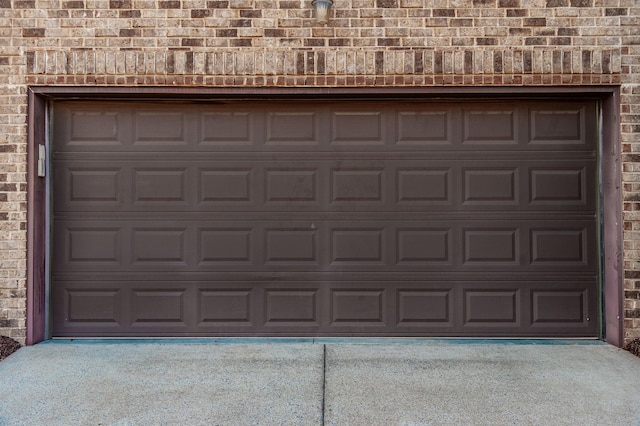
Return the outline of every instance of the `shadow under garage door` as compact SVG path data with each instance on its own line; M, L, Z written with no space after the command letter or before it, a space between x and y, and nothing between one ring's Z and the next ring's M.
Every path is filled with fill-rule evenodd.
M226 103L56 102L53 117L52 311L55 336L597 336L599 316L597 234L597 114L595 102L561 100L548 102L523 100L494 102L232 102Z

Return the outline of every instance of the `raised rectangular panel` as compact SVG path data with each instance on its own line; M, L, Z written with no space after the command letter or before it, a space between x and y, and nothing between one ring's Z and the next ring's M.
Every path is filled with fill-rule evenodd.
M383 244L382 239L383 229L334 229L332 232L332 262L368 262L382 262Z
M85 262L116 263L120 263L120 230L116 228L112 229L81 229L76 228L68 230L68 262Z
M285 322L308 323L305 325L317 325L317 290L295 289L288 289L286 290L266 290L266 297L265 322L269 324Z
M517 126L516 119L516 112L513 110L492 110L466 110L464 113L464 125L463 123L464 135L463 137L464 143L473 144L483 144L488 145L495 144L500 145L517 143L516 136L516 130Z
M251 291L248 289L236 289L204 290L199 291L199 322L204 324L209 323L230 323L251 325Z
M120 295L118 290L114 289L84 289L86 290L66 289L67 307L64 320L70 322L116 323L120 314L120 306L119 301Z
M450 261L449 244L449 229L397 229L397 260L398 264L409 263L434 262L446 262Z
M533 264L541 262L561 262L586 263L586 229L582 228L578 229L531 229L531 260Z
M399 290L397 299L398 305L398 325L418 325L426 323L450 323L450 291L446 290Z
M200 252L199 257L199 262L251 262L251 238L252 230L249 228L222 228L218 229L203 229L199 231Z
M531 202L553 203L572 202L585 202L586 185L585 178L586 173L584 168L577 168L573 169L530 169L531 195Z
M246 202L251 200L251 185L252 173L251 169L209 169L200 171L199 181L200 189L200 202Z
M532 110L530 113L530 143L535 144L581 144L585 143L582 129L584 125L584 115L582 110Z
M140 290L132 292L132 303L133 323L184 323L184 317L183 319L184 290Z
M337 290L333 289L331 293L331 304L332 322L335 324L341 324L355 323L364 325L368 323L378 325L382 325L384 321L384 290Z
M201 114L201 144L208 145L228 145L235 146L252 144L252 115L247 112L224 112L206 112Z
M119 114L116 112L85 111L87 112L73 111L71 115L70 133L68 145L112 145L119 144Z
M318 145L317 126L317 113L313 112L273 112L267 114L267 132L266 143L270 145Z
M179 169L165 170L157 169L155 170L134 170L134 200L137 202L186 202L185 193L186 169Z
M377 112L335 112L333 115L333 144L342 145L384 145L383 133L383 117L381 113Z
M465 311L464 312L464 323L517 323L519 306L517 290L493 291L495 290L466 290L464 294Z
M518 187L516 182L517 178L517 169L510 168L506 169L463 169L464 183L464 203L480 203L485 204L511 202L516 202L517 198L516 188Z
M185 246L184 241L186 229L133 229L133 258L134 262L185 262Z
M586 300L587 298L586 291L532 291L532 296L533 310L532 314L533 324L548 323L582 323L586 321L585 314L587 307Z
M398 201L403 203L412 202L424 203L435 202L445 202L449 201L449 169L402 169L397 171L397 193Z
M475 230L468 229L463 230L464 242L464 262L500 262L515 263L518 259L518 231L515 229L489 229Z
M341 169L337 170L332 170L332 200L335 202L352 202L375 201L379 202L383 200L382 178L383 174L383 170L370 170L362 169L346 170Z
M272 169L266 171L266 197L268 202L308 202L317 201L316 178L317 169Z
M449 123L449 114L445 111L402 111L398 113L397 144L417 145L450 144L448 131Z
M143 145L156 145L160 146L173 145L186 145L185 128L185 118L184 113L179 112L147 111L140 111L135 113L134 122L134 127L135 131L134 140L134 144Z
M311 262L316 261L316 231L305 228L299 229L291 228L293 229L266 229L266 262Z
M120 194L119 187L120 169L83 170L77 169L68 169L70 192L70 202L118 202Z

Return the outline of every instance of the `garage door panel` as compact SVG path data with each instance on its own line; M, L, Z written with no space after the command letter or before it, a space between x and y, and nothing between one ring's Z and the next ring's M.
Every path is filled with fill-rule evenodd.
M352 228L332 227L330 230L331 241L330 245L331 251L331 265L347 265L356 267L365 264L376 264L383 265L386 259L385 252L386 245L384 228Z
M265 326L292 326L303 324L306 326L320 326L319 309L319 289L312 289L301 287L303 288L271 289L265 290Z
M473 327L479 325L485 327L516 327L520 325L521 317L521 300L518 287L506 288L493 288L465 289L463 298L464 308L464 323L465 327Z
M329 336L596 336L598 331L598 248L595 104L590 102L486 101L444 102L263 102L191 103L79 102L56 102L53 126L53 170L52 293L54 334L61 336Z
M108 323L115 325L122 322L120 311L120 305L119 301L120 293L119 289L107 288L102 290L99 286L96 288L68 289L64 303L65 320L72 323Z
M435 145L440 146L453 144L452 111L445 109L421 110L417 111L413 110L404 110L400 108L397 113L397 134L395 138L397 145L418 146L424 146Z
M335 169L331 170L331 204L365 202L384 203L383 182L385 178L384 174L384 170L376 168L358 168L356 169Z
M561 264L565 265L574 264L582 264L587 265L590 257L595 255L594 251L588 249L594 246L593 238L588 237L594 232L588 232L587 228L580 228L568 227L566 228L533 228L530 230L531 236L531 260L532 264Z
M255 173L252 168L242 167L235 168L223 167L219 168L207 167L198 170L198 186L199 192L196 198L200 207L206 208L207 205L227 205L237 208L239 203L246 204L250 204L255 197Z
M118 168L107 167L105 168L70 168L64 171L67 175L65 179L61 179L61 184L68 187L69 194L68 198L71 203L99 203L105 207L109 205L117 206L122 202L121 198L120 183L123 179L122 174L122 170Z
M160 109L162 110L138 110L134 112L133 123L133 144L154 147L170 146L171 147L184 147L188 145L193 136L190 131L191 127L189 122L191 118L183 111L177 110L173 111Z
M352 335L357 334L386 335L390 334L419 336L510 335L534 336L549 333L560 336L589 336L596 325L597 301L589 279L555 281L521 281L419 280L376 280L354 281L337 280L279 281L195 281L183 280L178 288L174 280L134 281L125 279L117 282L93 281L89 290L85 281L66 281L68 288L60 302L68 317L64 321L57 319L53 326L60 327L60 336L105 335L248 335Z
M388 120L383 112L367 110L361 111L337 111L332 114L332 135L331 144L347 146L360 145L360 146L381 145L385 145L385 126Z
M63 139L67 146L76 148L103 147L113 147L125 145L127 142L127 135L130 130L131 125L131 121L128 116L127 112L116 109L102 109L94 107L94 108L70 111L60 111L66 113L67 125L64 129L66 133Z
M235 227L228 226L224 227L202 228L198 229L198 264L227 264L231 265L246 264L251 264L255 256L253 248L255 244L253 235L254 229L250 227Z
M479 160L462 159L436 160L432 159L371 160L364 156L361 161L345 160L279 161L274 165L262 159L237 161L210 160L205 156L199 160L155 160L156 167L148 167L148 159L140 159L138 163L113 167L119 160L62 159L55 164L55 185L61 189L54 194L57 211L135 211L143 213L181 211L189 213L235 211L246 213L297 211L319 213L348 211L386 212L411 211L428 212L501 211L571 211L594 214L597 194L588 184L596 179L594 159L484 160L479 168Z
M587 290L581 289L564 290L552 289L544 290L534 289L531 294L532 306L532 324L535 326L543 326L546 324L571 323L580 324L586 326L589 319L587 314L590 310L588 304L590 300Z
M318 188L318 183L320 172L318 168L297 168L293 167L289 168L277 167L279 168L271 168L266 170L266 180L265 184L266 188L266 203L287 203L287 205L294 203L312 203L317 206L320 202L320 196Z
M533 273L558 272L593 272L597 270L597 235L594 220L574 219L562 227L555 219L530 220L505 218L483 219L460 218L425 220L356 220L356 227L353 220L310 220L268 221L244 220L208 221L162 220L150 225L144 220L93 220L88 216L83 222L60 220L54 230L55 267L71 271L176 271L189 272L244 271L248 272L297 271L362 271L367 270L404 272L458 270L468 272L500 272L527 271Z
M252 289L248 286L241 285L231 286L227 285L219 289L206 287L198 289L198 325L202 327L254 327L252 311L252 304L255 304Z
M453 233L451 228L444 228L430 227L426 228L412 227L410 228L396 228L395 251L397 265L416 265L440 264L443 266L451 266L454 260L451 253Z
M74 228L67 229L65 253L67 251L69 262L87 263L112 266L120 263L121 255L120 245L121 237L121 230L117 228Z
M160 289L134 289L131 294L131 303L133 315L133 325L145 324L145 326L156 325L162 326L167 325L186 326L185 309L185 289L167 288Z
M485 107L481 109L465 109L463 112L463 144L488 145L516 145L519 143L517 130L519 113L517 108L506 108L494 109Z
M443 286L440 289L436 283L431 289L417 288L398 288L396 295L397 310L397 326L402 327L422 327L427 326L433 328L453 328L454 324L453 314L454 310L453 304L455 296L452 288L447 288Z
M137 228L135 227L131 229L131 239L132 243L131 252L131 263L134 268L136 264L153 263L161 263L166 267L188 267L186 240L187 238L187 228L177 227L163 228L159 227L145 228Z
M52 328L60 330L74 330L72 334L79 335L86 332L93 333L98 329L105 335L112 333L120 333L126 325L128 312L123 303L123 294L127 292L120 283L106 282L100 282L93 276L84 280L73 279L69 280L63 278L59 280L60 291L53 292L51 296L51 306L57 314L52 317Z
M255 140L260 135L256 135L254 131L255 127L262 122L261 117L256 117L256 113L248 110L238 109L231 111L221 109L217 111L213 109L204 111L199 115L198 120L199 137L198 144L200 149L207 148L211 150L224 149L239 149L253 146L262 140Z
M368 326L384 326L385 320L385 288L369 289L342 288L331 290L331 325L336 327L345 326L365 327Z
M55 127L55 137L62 151L160 152L259 151L269 152L286 150L304 152L385 151L392 145L397 152L414 151L417 147L429 151L440 151L443 147L455 151L477 151L479 146L488 151L502 151L507 145L510 150L544 151L550 148L577 151L594 148L597 142L594 132L587 131L596 123L596 108L591 102L540 102L530 105L483 102L424 104L407 104L391 102L380 104L350 102L356 106L346 109L342 103L299 104L292 108L290 103L271 102L266 111L264 105L182 105L178 107L167 105L150 108L148 104L103 102L99 103L59 103L56 107L56 122L64 125Z
M557 108L532 108L530 111L530 144L563 145L574 144L578 145L587 143L586 126L585 120L594 120L595 118L592 111L583 107L575 108L568 107L563 109Z
M264 251L266 264L299 264L301 263L310 264L314 266L319 265L317 230L306 228L296 228L286 227L284 228L269 228L265 229L265 247Z
M132 171L133 175L132 179L133 187L133 204L144 204L148 203L168 205L180 204L187 205L189 202L186 188L188 181L188 169L179 167L173 167L169 168L134 168Z
M82 225L65 226L65 224L58 223L53 231L55 238L53 249L56 253L53 264L55 268L63 270L81 268L96 269L107 268L120 268L123 259L122 244L123 233L121 228L117 226L89 222Z
M320 124L319 112L315 111L275 111L267 113L267 124L266 139L265 143L272 146L278 146L280 145L289 147L302 145L305 146L320 146L319 132Z
M532 167L529 169L531 189L529 195L532 204L555 204L559 206L580 205L588 205L593 206L593 194L589 194L587 190L587 182L594 177L592 167L564 165L566 166L547 167L543 168L539 167Z
M464 185L463 194L463 205L476 204L517 204L521 197L518 184L519 176L518 170L512 167L502 168L465 168L462 169Z
M471 265L474 263L482 263L489 264L493 267L498 268L519 263L520 259L520 233L518 228L499 228L489 229L463 228L464 264Z
M453 202L452 198L451 179L452 172L451 168L439 167L403 167L401 166L396 169L396 184L395 193L398 206L402 206L419 204L421 206L431 205L435 204L442 205L451 205Z

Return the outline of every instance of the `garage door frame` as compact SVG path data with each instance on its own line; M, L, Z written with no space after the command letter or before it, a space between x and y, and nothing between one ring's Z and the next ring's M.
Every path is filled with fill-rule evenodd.
M600 182L603 208L601 224L602 279L603 287L602 336L607 342L619 346L623 344L622 327L623 309L622 208L621 171L619 129L619 115L620 95L618 87L592 87L570 88L561 87L517 88L498 87L466 88L274 88L253 89L233 88L190 88L172 89L160 88L48 87L31 87L28 92L29 106L28 110L27 225L27 344L35 344L50 337L47 327L47 230L48 224L46 178L38 177L38 145L47 145L47 114L51 102L60 99L79 98L85 100L216 100L327 99L394 100L475 99L596 99L600 106Z

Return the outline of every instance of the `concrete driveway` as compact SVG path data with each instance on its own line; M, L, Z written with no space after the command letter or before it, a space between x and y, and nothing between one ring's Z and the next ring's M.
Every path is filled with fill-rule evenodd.
M524 425L640 425L640 359L622 350L597 342L535 341L347 340L259 340L229 341L194 340L50 342L23 348L0 364L0 425L420 425L433 424Z

